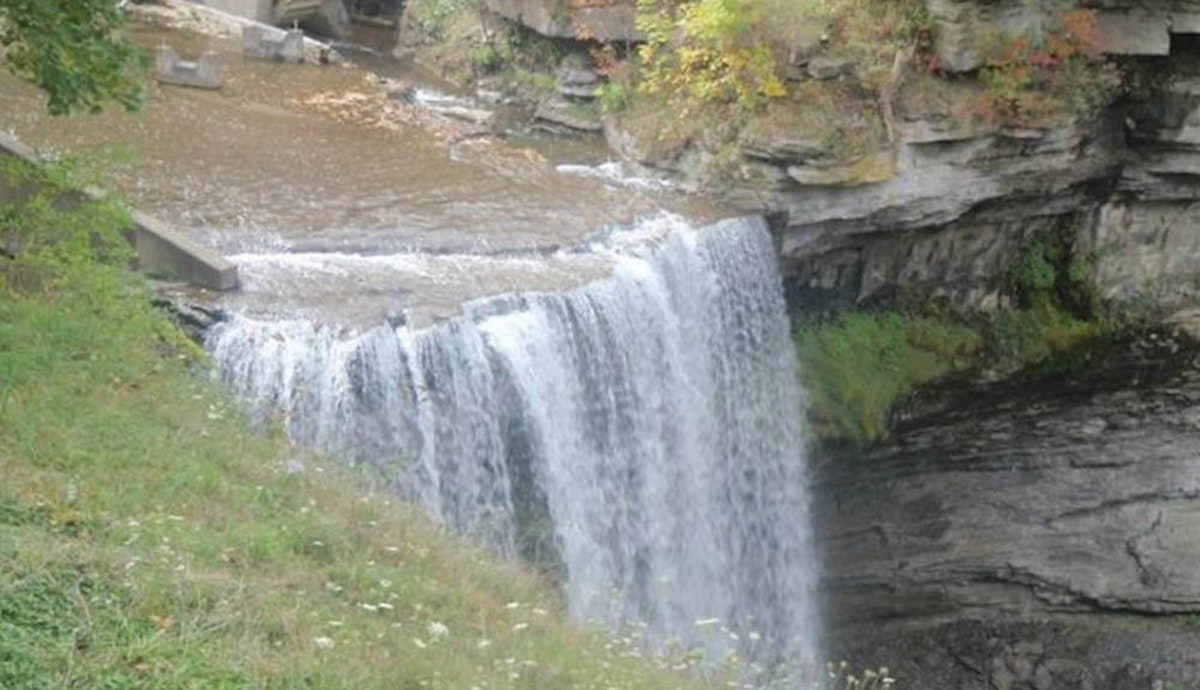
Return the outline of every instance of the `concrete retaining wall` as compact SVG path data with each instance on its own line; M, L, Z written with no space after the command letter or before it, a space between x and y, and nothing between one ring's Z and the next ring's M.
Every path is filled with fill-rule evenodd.
M210 249L198 244L152 216L135 210L130 214L133 222L127 233L137 253L137 268L144 273L180 280L209 289L223 291L236 289L238 285L237 267ZM18 158L33 164L41 163L35 151L6 133L0 132L0 155ZM10 200L30 190L13 189L0 185L0 201ZM96 195L101 193L94 190L81 190L83 194Z

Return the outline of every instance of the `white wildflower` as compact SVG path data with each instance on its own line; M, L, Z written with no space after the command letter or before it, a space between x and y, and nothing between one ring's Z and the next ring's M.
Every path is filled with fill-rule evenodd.
M420 649L427 649L427 644L421 640L417 638L412 638L413 643Z
M522 622L523 623L518 623L513 626L512 631L520 631L525 629L529 627L529 624Z
M430 621L427 626L427 630L430 636L435 639L443 638L449 636L449 628L444 624L437 621Z
M332 649L336 644L332 638L325 636L319 636L314 638L313 639L313 643L318 649L325 650Z

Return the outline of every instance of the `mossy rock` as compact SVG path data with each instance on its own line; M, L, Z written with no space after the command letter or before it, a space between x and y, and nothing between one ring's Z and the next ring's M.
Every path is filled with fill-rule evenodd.
M883 151L864 156L851 163L831 166L811 165L795 165L787 167L788 176L801 185L806 186L818 186L851 187L884 182L895 176L895 161L891 151Z

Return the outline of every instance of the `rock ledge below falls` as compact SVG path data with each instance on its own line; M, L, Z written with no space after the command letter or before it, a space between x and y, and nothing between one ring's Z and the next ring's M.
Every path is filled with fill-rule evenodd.
M816 490L818 532L825 558L825 592L832 650L841 657L890 666L905 688L1127 690L1200 684L1200 538L1200 371L1195 347L1167 335L1134 342L1083 374L1054 381L945 386L912 405L892 441L864 452L835 451L823 457Z

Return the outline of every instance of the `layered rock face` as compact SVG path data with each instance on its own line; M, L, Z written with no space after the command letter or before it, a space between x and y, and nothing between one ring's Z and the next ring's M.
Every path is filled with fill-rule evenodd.
M858 158L838 161L819 132L802 135L783 130L763 139L743 138L738 148L740 174L707 190L743 212L767 214L775 219L781 259L791 304L798 309L893 300L943 298L970 311L1001 306L1005 276L1031 235L1053 228L1075 232L1077 250L1089 259L1099 290L1109 298L1179 306L1200 295L1200 232L1194 232L1200 175L1200 3L1193 0L1086 0L1084 8L1094 13L1104 49L1120 61L1131 89L1093 119L1022 128L985 127L951 105L917 93L921 75L908 73L899 83L887 142ZM1081 6L1068 0L1031 3L1014 0L926 0L927 11L937 27L935 49L942 69L967 73L981 66L979 48L994 34L1037 36L1049 30L1061 13ZM635 4L629 0L487 0L490 10L552 38L636 42ZM694 145L668 157L640 148L637 139L610 121L604 129L610 144L624 157L700 184L713 155ZM856 67L820 55L820 32L798 37L793 59L800 59L798 78L837 83ZM953 77L940 80L944 89L970 89Z
M891 667L903 687L947 689L1124 690L1200 686L1200 522L1200 378L1193 351L1180 352L1181 345L1162 337L1133 346L1125 360L1092 367L1090 375L1045 383L949 388L930 398L937 403L909 413L893 441L867 452L829 452L818 472L816 522L823 550L830 654Z
M947 114L913 114L901 107L894 154L894 176L879 182L824 182L803 173L816 162L795 154L795 146L769 146L761 161L772 167L768 189L730 197L741 205L778 213L781 257L794 303L824 304L826 297L859 304L901 293L923 298L943 296L968 309L989 309L997 304L1006 268L1012 265L1030 234L1052 227L1064 227L1075 233L1077 250L1090 260L1097 286L1105 297L1170 306L1188 304L1200 291L1200 234L1197 230L1200 171L1200 36L1172 31L1193 29L1192 14L1164 9L1155 13L1106 10L1098 15L1106 37L1121 41L1118 52L1137 53L1123 63L1132 88L1091 123L1067 122L1051 127L971 132L969 125ZM969 21L949 22L942 50L952 52L955 32L966 33ZM1155 41L1139 41L1138 27L1153 25Z
M1142 75L1148 83L1129 97L1125 122L1130 152L1114 193L1080 239L1097 257L1096 276L1109 297L1129 299L1140 297L1168 303L1181 303L1195 297L1200 287L1200 231L1197 204L1200 199L1200 81L1200 36L1172 35L1172 57L1156 61Z
M895 176L883 182L853 186L790 185L769 195L768 208L786 219L780 230L780 254L788 286L797 303L812 308L832 297L848 303L889 298L901 292L919 298L942 297L971 308L988 309L999 305L1006 270L1031 235L1060 225L1087 224L1097 205L1107 197L1124 155L1116 125L1110 117L1086 128L1073 124L1050 130L1008 130L980 136L941 129L936 122L906 122L901 125Z

